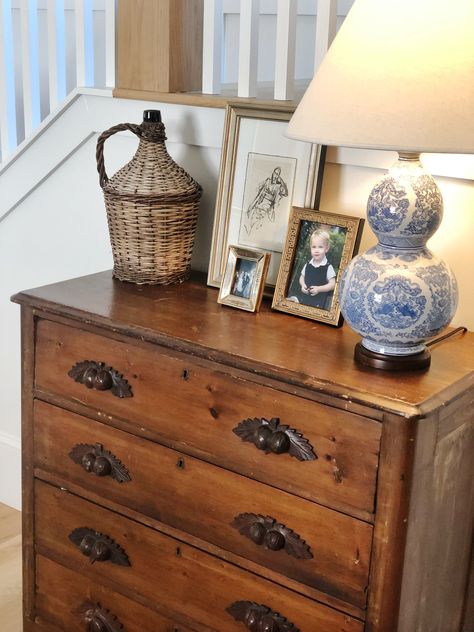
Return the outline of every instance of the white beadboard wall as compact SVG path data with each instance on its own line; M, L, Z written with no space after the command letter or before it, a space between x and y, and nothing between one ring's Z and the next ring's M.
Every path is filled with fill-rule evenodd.
M0 311L1 318L0 343L2 361L0 367L0 502L20 508L20 308L9 301L11 295L20 290L111 268L112 259L103 201L95 165L95 143L100 132L119 122L140 122L143 108L160 108L166 125L169 152L204 188L193 260L194 267L206 271L209 255L225 110L113 99L108 92L86 91L73 96L63 111L44 122L33 143L20 148L9 164L0 173ZM448 173L453 169L465 178L437 177L445 202L445 215L442 226L429 245L451 265L459 281L460 301L454 324L464 324L474 331L474 290L471 271L474 263L472 236L474 232L474 156L453 166L453 159L447 158L435 165L434 173ZM328 155L320 208L363 217L368 193L381 172L393 159L391 152L368 152L330 149ZM114 136L106 142L106 167L110 176L131 158L138 141L128 133ZM376 241L367 226L362 241L363 250Z

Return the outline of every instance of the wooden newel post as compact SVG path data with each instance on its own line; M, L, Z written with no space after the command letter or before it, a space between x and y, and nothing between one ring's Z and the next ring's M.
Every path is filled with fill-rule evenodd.
M119 0L118 9L117 48L117 69L116 96L132 96L132 94L124 94L125 91L182 92L201 90L202 82L202 44L203 0Z

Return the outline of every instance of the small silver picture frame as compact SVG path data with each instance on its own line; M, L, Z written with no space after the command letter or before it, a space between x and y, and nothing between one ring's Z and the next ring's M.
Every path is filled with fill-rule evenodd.
M252 312L258 311L261 303L271 255L262 251L230 245L228 248L226 264L218 297L218 303Z

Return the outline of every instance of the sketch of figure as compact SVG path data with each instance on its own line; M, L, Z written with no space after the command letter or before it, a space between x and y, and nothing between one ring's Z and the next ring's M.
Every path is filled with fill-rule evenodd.
M271 175L259 184L256 196L250 204L246 212L244 227L248 235L260 229L266 220L275 223L275 215L281 199L288 196L288 189L287 185L281 176L281 167L275 167Z

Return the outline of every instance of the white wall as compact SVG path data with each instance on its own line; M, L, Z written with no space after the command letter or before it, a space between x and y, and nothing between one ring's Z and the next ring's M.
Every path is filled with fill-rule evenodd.
M209 255L224 117L224 110L113 99L108 96L82 94L71 100L61 117L46 122L35 142L0 172L0 232L0 350L0 502L20 507L20 366L19 307L9 302L10 295L20 290L110 268L112 261L103 201L95 165L95 145L98 133L119 122L140 122L143 108L160 108L166 125L169 152L204 188L193 260L195 268L206 270ZM474 233L474 180L440 177L438 182L445 198L445 219L429 245L450 263L458 278L461 298L454 324L464 324L474 330L474 288L471 276L474 260L472 237ZM393 161L393 155L385 152L366 152L330 150L324 179L321 208L364 217L367 195L383 169ZM106 167L110 176L131 158L138 141L129 133L114 136L106 142ZM473 158L456 167L449 158L435 168L435 172L448 173L451 168L474 178ZM370 229L365 228L362 245L363 250L375 241ZM32 191L22 200L25 187Z

